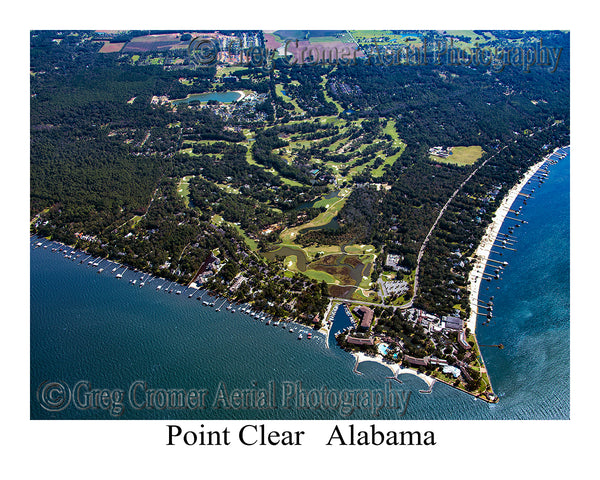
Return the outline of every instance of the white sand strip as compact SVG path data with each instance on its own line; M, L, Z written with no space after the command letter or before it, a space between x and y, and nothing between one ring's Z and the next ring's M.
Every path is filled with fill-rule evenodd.
M497 235L510 208L522 189L542 165L547 161L547 157L543 157L545 158L531 167L526 173L520 182L513 187L506 196L497 210L494 217L480 243L475 255L475 263L469 275L470 305L470 316L467 322L467 326L470 330L472 334L475 334L477 319L477 310L479 291L484 270L489 256Z
M352 355L357 359L357 365L363 362L369 361L378 363L390 369L395 377L398 378L398 375L405 374L411 374L416 376L425 382L429 388L436 382L436 379L412 369L403 367L396 363L389 363L380 355L371 356L361 352L353 352Z

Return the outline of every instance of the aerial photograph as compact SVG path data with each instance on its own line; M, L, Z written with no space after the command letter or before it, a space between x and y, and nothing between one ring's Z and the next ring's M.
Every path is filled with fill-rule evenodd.
M31 420L302 420L369 421L410 420L567 420L571 419L570 216L570 31L561 30L29 30L29 416Z

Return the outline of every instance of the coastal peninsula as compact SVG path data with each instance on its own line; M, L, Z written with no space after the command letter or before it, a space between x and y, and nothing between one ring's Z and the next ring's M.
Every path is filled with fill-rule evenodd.
M522 192L534 176L549 163L554 163L563 159L570 147L558 148L528 169L520 181L509 190L496 211L472 259L472 269L469 275L469 284L471 313L464 325L465 330L458 333L460 343L467 349L473 348L479 353L479 346L475 334L479 315L485 315L488 324L492 316L493 304L480 305L479 292L482 280L489 281L500 276L485 272L487 267L498 272L509 264L495 260L490 263L489 259L494 247L500 250L507 247L505 238L498 240L498 236L507 216L511 214L518 216L522 210L511 210L519 195L530 198L531 194ZM451 379L450 374L456 378L460 376L460 370L449 367L447 362L434 357L416 358L408 357L407 367L402 368L397 358L398 352L388 347L392 340L381 335L375 337L372 343L348 335L339 342L346 347L360 345L376 346L377 350L367 355L361 352L354 353L356 361L354 372L360 373L357 368L361 362L370 361L378 363L390 369L395 380L400 374L408 373L416 375L427 384L428 390L421 393L430 393L436 380L441 381L491 403L497 402L498 398L493 391L491 380L485 367L483 356L477 352L480 373L485 389L474 391L466 385ZM417 317L414 321L415 325L422 324L432 326L439 331L440 325L444 325L440 318L417 310ZM446 366L446 370L441 371L448 375L440 375L438 370L426 375L422 369L430 364ZM413 306L410 302L397 308ZM412 307L409 315L414 319L414 311ZM462 361L458 364L463 368L468 366ZM540 179L549 174L545 169ZM519 225L523 221L513 218ZM469 342L465 342L465 334L469 338ZM481 313L482 308L486 313Z
M478 315L491 316L492 306L478 303L480 282L494 279L499 273L486 272L490 254L515 199L544 162L538 160L569 140L568 65L558 64L551 82L532 82L523 72L511 67L495 73L485 66L437 65L429 62L409 68L379 64L369 34L354 32L264 31L219 32L206 34L218 46L214 69L190 63L184 43L190 32L149 35L139 33L35 32L31 36L31 233L87 253L93 260L108 260L140 273L139 287L147 286L144 278L159 278L171 283L169 290L204 292L281 324L294 322L324 333L358 356L358 362L375 358L390 367L395 378L412 370L432 388L435 379L491 402L497 401L475 335ZM325 62L288 63L275 52L296 34L318 51L333 43L358 49L356 64L334 66ZM448 37L437 30L381 34L391 51L405 38L433 43ZM270 68L239 63L253 47L273 53ZM488 41L523 49L526 41L497 31ZM544 43L568 46L568 34L542 31ZM61 73L54 67L67 57L72 59ZM122 40L119 51L105 48ZM93 71L95 82L80 81ZM533 75L550 75L541 66Z

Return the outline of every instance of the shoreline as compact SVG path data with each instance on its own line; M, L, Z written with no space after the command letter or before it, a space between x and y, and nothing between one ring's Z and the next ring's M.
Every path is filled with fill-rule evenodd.
M522 190L541 167L559 150L567 147L560 147L555 149L529 168L519 182L510 189L495 212L472 258L476 260L469 274L468 282L469 288L469 302L471 309L466 325L470 330L480 355L482 369L481 373L487 382L496 401L487 400L485 395L472 393L461 388L457 389L489 403L496 403L498 399L493 392L493 387L475 334L477 321L477 308L483 272L487 264L497 236L514 202ZM368 355L362 352L349 352L355 359L354 372L360 374L357 370L358 365L365 361L375 362L390 369L394 379L399 380L399 376L403 374L410 374L418 377L427 384L429 391L420 391L420 393L430 393L436 380L456 388L445 380L421 373L410 367L402 366L398 363L386 361L381 355ZM327 323L333 308L342 304L330 298L321 327L317 332L324 336L325 347L329 348L328 344L331 327ZM128 269L146 274L153 280L169 280L128 266L122 263L107 257L102 259L117 265L121 268ZM49 241L88 254L87 250L73 245L67 245L57 240L53 240L33 234L29 236ZM206 289L194 284L183 285L175 281L171 283L181 286L184 292L189 288L197 291ZM302 330L311 327L292 319L282 320L288 324L295 324ZM224 302L237 303L226 296L215 295L219 298L223 298ZM247 304L251 306L250 302L241 302ZM211 295L215 294L206 290Z
M397 363L389 363L380 355L371 356L359 351L357 352L351 352L352 355L356 360L354 369L355 373L359 364L363 362L374 362L389 368L392 372L395 379L399 380L397 376L404 374L410 374L416 376L422 380L427 384L429 390L431 390L433 386L438 380L425 374L417 372L417 371L406 367L402 367Z
M466 328L469 328L478 350L482 368L482 375L486 378L490 388L494 396L492 382L477 340L476 331L478 313L479 295L483 274L487 265L494 243L508 213L521 191L542 166L559 150L566 147L557 147L550 153L545 156L538 162L530 167L519 182L511 188L496 211L492 220L480 242L474 255L475 263L469 274L468 282L469 288L469 295L470 315L466 322Z
M480 242L478 247L474 255L475 263L469 275L468 281L470 294L469 293L470 314L466 325L475 338L476 325L477 323L477 308L480 288L483 274L496 238L511 207L523 188L531 178L543 165L547 161L550 154L537 163L530 167L520 182L513 186L503 200L501 204L495 212L492 220Z
M277 321L273 315L265 311L257 309L253 304L248 301L233 300L227 296L214 292L192 282L186 285L176 280L171 280L164 277L157 276L152 273L141 270L107 257L97 258L85 249L56 240L41 237L35 234L30 234L30 248L48 247L52 244L56 246L49 251L53 253L57 253L71 260L76 260L70 256L69 250L80 253L76 257L87 255L87 257L76 264L90 267L83 261L94 258L98 263L107 262L115 265L114 270L105 273L116 278L115 272L123 274L128 271L148 277L143 281L148 283L154 280L162 283L159 287L170 286L165 288L160 288L161 292L167 292L179 295L186 294L189 289L194 291L192 295L201 291L202 295L193 298L198 299L207 294L206 298L214 298L213 302L223 301L222 306L227 302L230 306L237 305L236 312L239 308L240 314L248 315L260 321L268 320L274 324ZM280 318L277 324L284 324L288 327L293 327L295 333L310 334L314 336L323 335L325 347L329 348L327 341L329 336L322 329L316 330L310 326L297 321L297 318ZM244 305L256 315L245 313L240 310ZM101 272L94 266L97 273L103 273L106 267L102 266ZM144 284L138 284L141 289ZM32 238L35 243L31 243Z
M402 383L399 377L403 374L410 374L416 376L427 384L427 390L420 389L418 393L425 394L431 394L436 381L442 383L454 389L490 404L498 403L499 399L494 393L490 399L486 394L479 392L471 392L463 388L457 387L448 381L419 372L409 367L403 367L397 363L389 363L380 355L369 356L363 352L359 351L357 352L350 352L355 359L355 364L353 370L354 373L362 375L357 369L361 362L374 362L390 369L393 375L385 378L395 380Z
M185 96L187 97L176 99L169 99L168 102L176 106L181 102L185 102L185 101L190 99L193 95L208 95L212 93L224 93L231 92L236 93L240 95L240 97L230 102L218 102L220 103L224 103L226 104L239 102L247 96L242 90L234 90L236 91L218 92L212 92L190 93ZM198 101L201 103L206 103L209 101L207 100Z

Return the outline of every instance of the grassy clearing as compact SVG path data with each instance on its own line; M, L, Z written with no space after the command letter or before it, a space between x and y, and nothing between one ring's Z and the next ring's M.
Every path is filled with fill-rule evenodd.
M286 102L293 105L294 107L294 114L299 115L301 115L305 113L303 109L299 106L296 100L289 96L283 93L283 85L281 84L276 84L275 88L276 92L276 95L283 99Z
M363 289L368 290L370 290L372 287L370 277L367 275L365 275L358 286ZM368 273L370 274L370 270Z
M345 180L350 181L356 175L361 173L366 169L372 167L375 162L376 158L375 158L364 164L357 166L353 167L349 170L347 176L346 174Z
M143 217L138 215L136 215L129 221L131 228L133 228L141 221Z
M396 272L392 272L390 273L382 273L381 276L382 281L392 281L396 279Z
M216 214L214 214L211 218L211 223L217 226L221 225L223 223L224 219L220 215Z
M372 253L371 254L367 254L359 255L358 257L360 261L364 264L375 261L376 255Z
M375 247L372 245L363 245L355 244L353 245L347 245L345 248L345 252L348 254L359 255L363 255L367 254L372 253L375 251Z
M341 247L336 245L319 245L315 246L305 247L304 250L306 254L309 261L313 261L319 253L322 256L333 254L341 254Z
M240 194L240 191L236 188L230 186L230 185L215 183L218 187L228 193L233 194Z
M402 154L406 146L404 143L403 146L399 152L392 156L384 158L384 163L370 173L373 178L378 178L382 177L385 172L385 168L394 164L397 160Z
M229 76L233 73L240 70L245 70L246 68L247 67L239 66L229 66L227 67L221 67L217 68L216 76L217 78L225 76Z
M459 48L472 48L474 43L479 43L480 45L484 45L489 42L496 40L496 38L491 31L485 31L486 38L478 34L471 30L444 30L443 33L448 37L468 37L468 41L464 41L457 38L453 39L453 46ZM523 40L514 40L510 43L521 43Z
M367 295L365 295L363 291L359 288L357 288L354 292L352 296L352 299L361 301L372 302L376 301L378 297L376 293L375 292L371 292Z
M442 158L433 155L429 155L432 160L440 163L452 164L462 166L472 165L477 162L484 152L480 146L471 146L467 147L463 146L458 146L456 147L452 147L452 152L453 154L446 158Z
M351 122L349 122L334 115L328 116L321 116L315 117L310 121L313 122L318 121L321 125L325 125L329 126L331 125L340 126L344 126ZM307 122L306 120L293 120L287 123L291 125ZM359 124L363 119L359 119L359 120L353 123Z
M196 145L194 144L203 145L211 145L217 143L223 143L223 140L189 140L187 139L183 141L184 146L186 144ZM175 126L181 126L179 121L178 124L179 125L175 124Z
M303 184L294 180L283 177L275 170L272 168L269 169L263 165L255 161L252 156L251 148L251 144L248 140L245 142L247 149L245 158L248 164L260 167L261 168L277 177L284 183L291 186L304 186ZM252 137L250 131L244 131L244 133L248 139Z
M319 271L312 269L306 269L306 271L302 272L299 270L297 265L298 259L298 255L289 255L285 257L283 265L287 272L294 273L301 273L311 279L313 279L319 282L324 281L329 284L339 284L339 281L335 277L328 273L323 271Z
M307 228L319 227L327 224L336 216L346 203L347 197L351 191L351 189L343 189L339 195L344 198L331 199L331 203L326 211L321 213L314 219L302 225L284 230L280 235L283 244L294 244L294 240L297 236L300 230Z
M184 176L179 183L177 188L178 192L178 193L183 199L186 206L187 207L189 207L189 180L194 177L192 176Z
M298 256L296 255L290 255L285 257L284 262L284 267L288 270L289 270L293 272L298 272L298 265L297 267Z
M314 141L312 140L298 140L290 142L290 147L293 149L298 148L296 149L308 148L311 146Z
M393 120L389 120L383 130L383 134L391 135L392 139L392 148L400 147L401 149L397 154L384 158L384 163L370 173L373 178L380 178L385 172L385 168L390 165L393 165L402 154L406 146L403 142L399 139L397 131L395 127L397 123Z
M329 284L339 284L339 281L335 279L332 275L322 271L318 271L309 269L302 273L309 278L317 281L318 282L324 281Z
M343 107L332 98L328 93L326 87L327 78L324 74L322 77L322 82L321 80L320 85L323 91L324 96L326 100L327 101L332 103L335 105L338 114L344 111Z
M285 177L279 176L279 177L282 181L284 183L291 186L303 186L303 184L294 180L289 179Z
M256 241L249 237L247 235L243 229L238 225L234 223L228 222L229 225L236 229L250 249L254 252L258 252L258 245Z
M257 166L261 166L253 159L251 150L250 146L247 146L246 155L246 160L248 164Z

